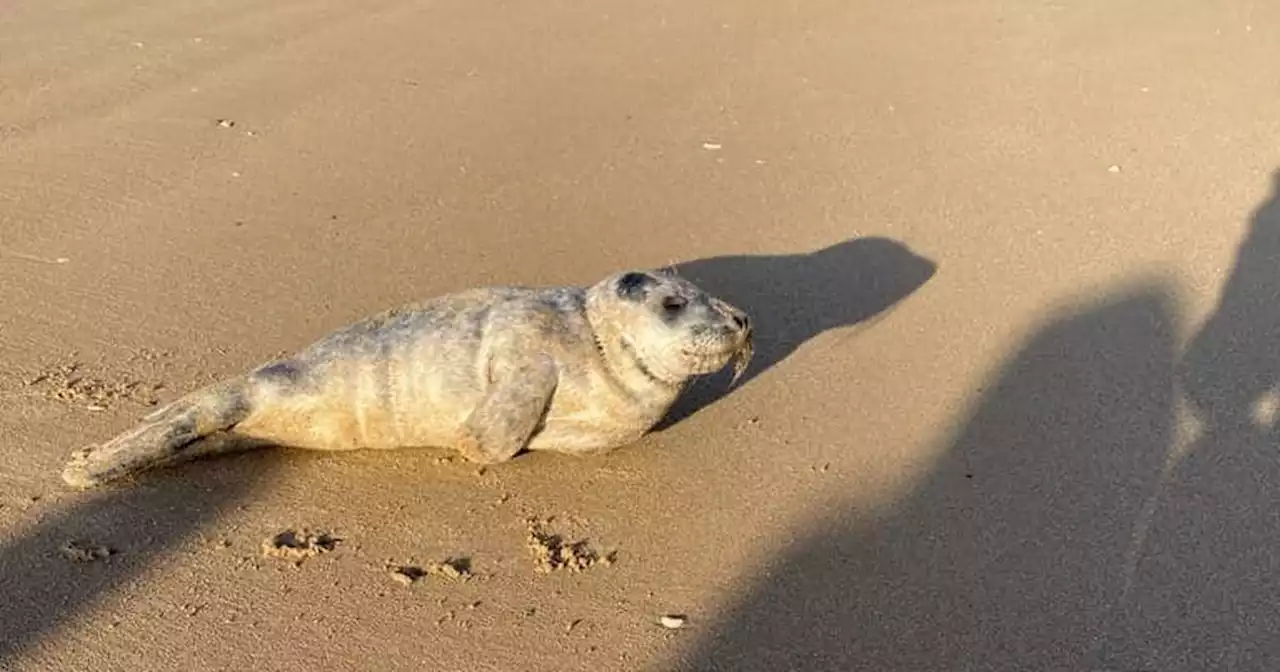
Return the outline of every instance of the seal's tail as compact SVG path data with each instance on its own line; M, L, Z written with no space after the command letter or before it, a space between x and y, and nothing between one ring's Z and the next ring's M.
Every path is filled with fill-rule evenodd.
M216 433L230 429L246 418L250 410L246 377L239 377L204 388L174 401L143 418L142 422L104 444L84 448L75 452L62 473L63 480L74 487L88 488L152 468L188 460L201 455L226 451L229 446L197 441Z

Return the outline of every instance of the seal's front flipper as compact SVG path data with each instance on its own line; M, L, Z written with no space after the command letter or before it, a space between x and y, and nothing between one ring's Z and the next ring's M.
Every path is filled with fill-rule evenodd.
M490 374L490 384L483 399L466 421L465 435L457 448L470 461L482 464L492 464L509 460L524 448L544 417L556 386L557 372L555 363L549 358L541 358L528 364L512 366L496 366Z

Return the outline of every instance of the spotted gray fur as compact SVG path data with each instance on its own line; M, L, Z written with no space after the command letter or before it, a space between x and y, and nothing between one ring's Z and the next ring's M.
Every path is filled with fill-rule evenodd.
M523 450L544 450L572 454L605 453L637 440L663 417L691 378L716 372L736 359L735 381L751 360L753 337L748 315L672 273L616 272L588 287L533 288L495 287L462 291L375 315L335 331L291 356L188 395L144 418L142 423L102 445L75 451L62 476L71 486L91 487L145 470L234 449L235 441L203 441L215 435L244 439L255 445L276 445L317 450L393 449L411 447L451 447L470 460L484 465L507 461Z

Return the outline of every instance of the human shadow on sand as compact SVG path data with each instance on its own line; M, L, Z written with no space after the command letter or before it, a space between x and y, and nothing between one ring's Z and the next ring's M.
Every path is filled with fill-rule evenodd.
M27 531L0 546L0 669L18 669L11 659L39 645L41 638L82 617L97 603L136 580L150 568L158 556L167 554L194 536L219 515L238 505L274 474L281 453L266 451L203 464L197 472L168 468L154 477L130 481L81 494L62 510L51 512ZM113 552L105 558L79 561L62 551L69 541L85 547L105 547ZM112 617L105 615L91 628L109 633Z
M867 237L846 240L810 253L771 255L740 255L713 257L679 263L674 270L707 291L749 312L758 334L753 362L738 384L743 385L787 358L802 344L825 331L855 325L882 314L929 281L936 271L936 263L916 254L897 241L881 237ZM654 431L666 429L689 417L731 392L725 371L693 383Z
M1116 298L1052 319L1014 355L982 397L975 413L916 491L875 520L853 507L818 521L766 569L722 623L708 623L706 638L679 669L756 671L1088 670L1079 664L1098 629L1103 606L1116 597L1130 529L1169 444L1174 347L1171 300L1159 285L1135 287Z
M745 593L684 655L679 670L776 670L1085 670L1091 672L1189 672L1208 669L1275 670L1280 654L1280 480L1280 348L1280 178L1275 193L1257 210L1217 309L1179 361L1174 331L1177 321L1173 287L1162 281L1140 283L1050 319L1003 366L918 488L887 511L873 516L851 506L817 520L748 586ZM1202 426L1198 434L1186 430L1176 413L1179 387Z
M1197 670L1267 671L1280 669L1280 489L1280 309L1280 172L1274 173L1270 197L1256 210L1214 311L1194 336L1178 369L1179 384L1198 427L1171 457L1169 469L1153 499L1141 557L1134 567L1132 586L1106 645L1107 662L1132 668L1177 672Z

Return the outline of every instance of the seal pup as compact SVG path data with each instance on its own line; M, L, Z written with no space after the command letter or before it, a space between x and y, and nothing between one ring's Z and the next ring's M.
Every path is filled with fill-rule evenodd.
M523 450L544 450L572 454L602 454L641 438L666 414L691 379L717 372L734 361L733 385L747 368L753 354L753 331L747 314L670 271L618 271L588 287L493 287L465 290L378 314L337 330L295 354L188 394L145 416L139 424L105 443L76 450L61 475L68 485L86 489L142 471L258 444L331 451L417 447L452 448L473 463L492 464L507 461Z

